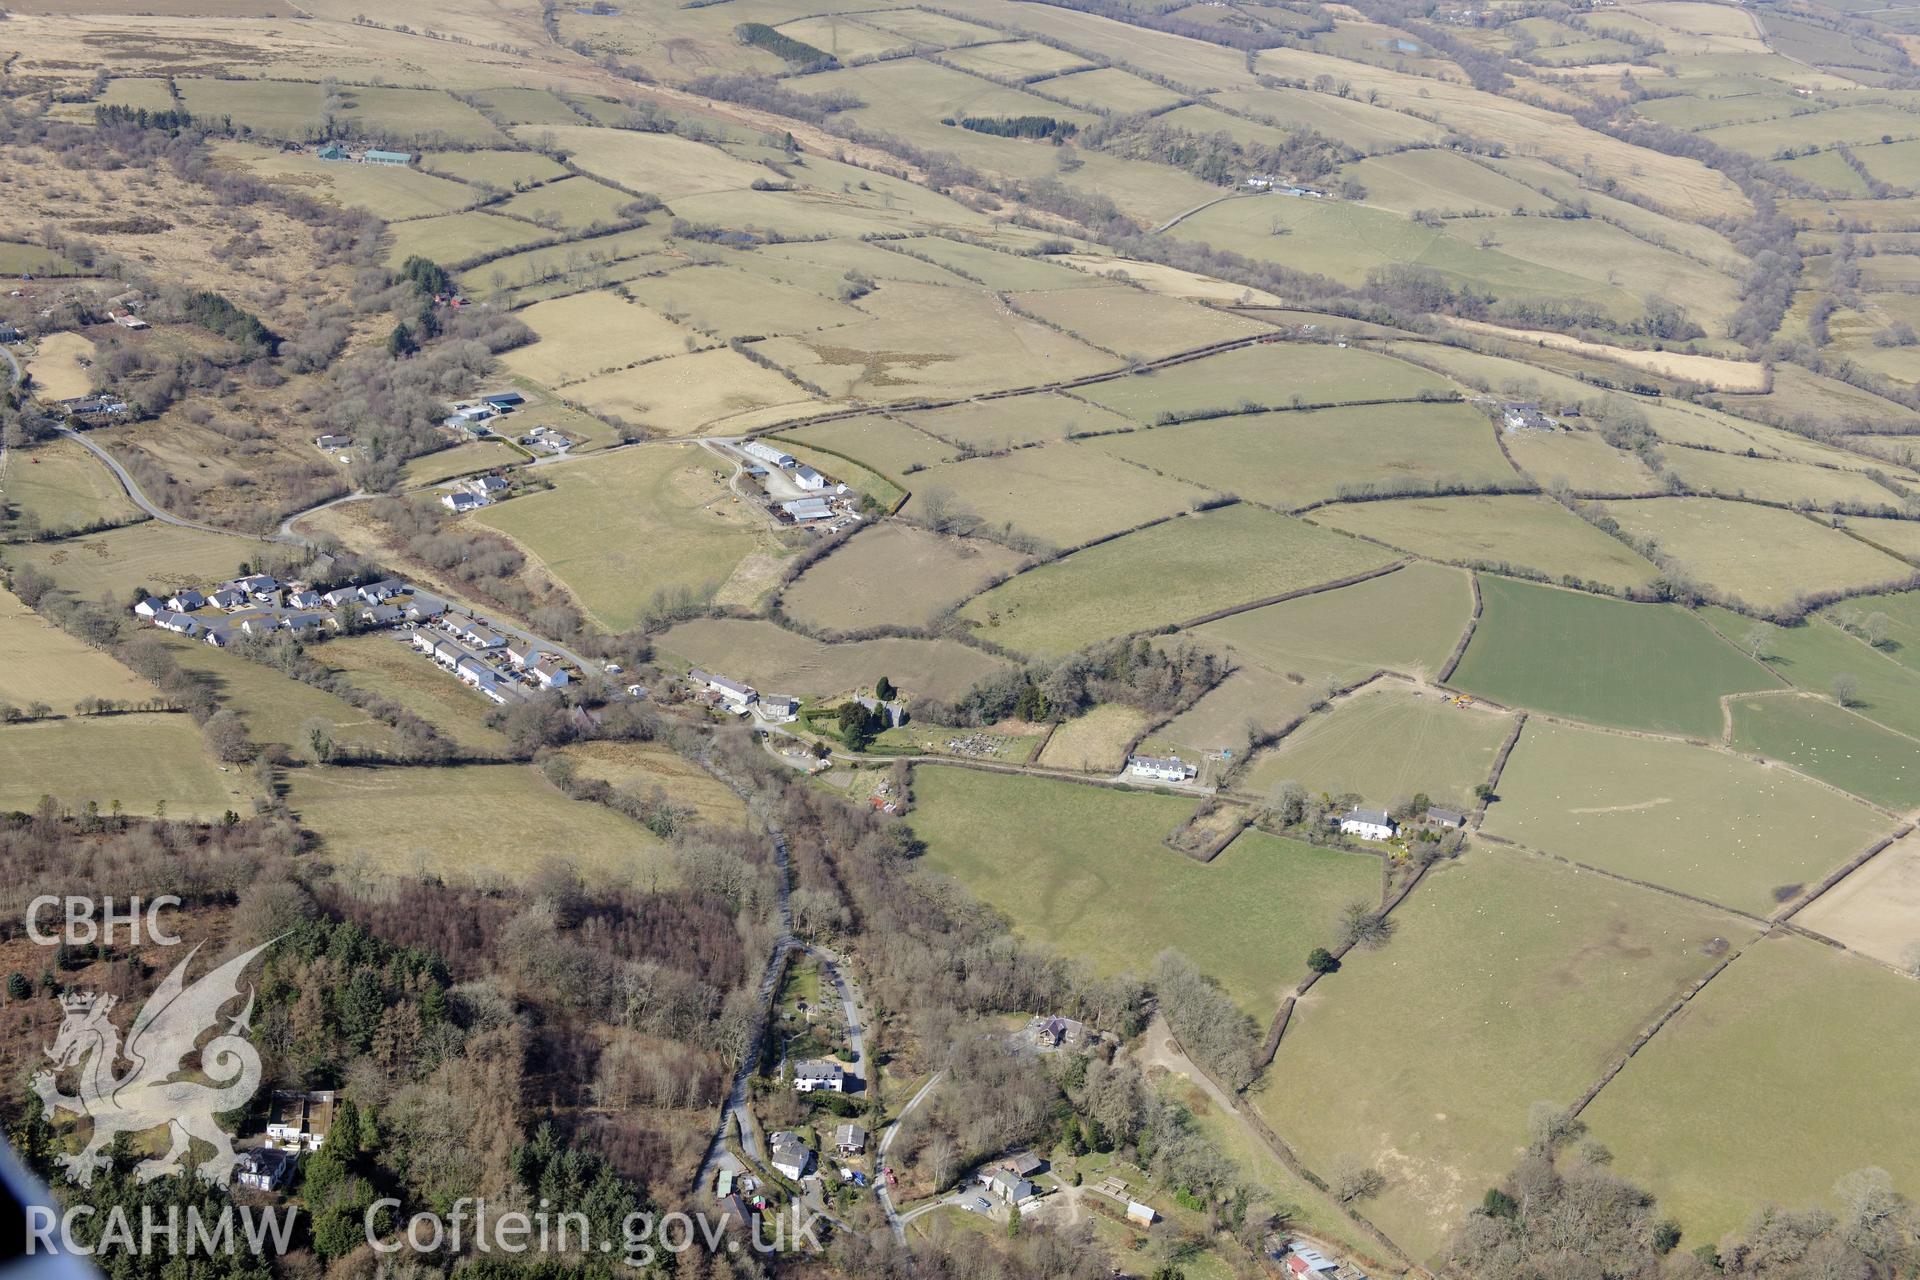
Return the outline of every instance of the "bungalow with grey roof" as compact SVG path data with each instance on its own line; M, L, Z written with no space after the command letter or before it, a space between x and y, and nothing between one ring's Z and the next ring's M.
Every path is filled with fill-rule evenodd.
M203 629L202 625L183 613L170 610L164 610L155 614L152 619L153 626L180 634L198 637Z
M158 599L149 597L137 603L133 609L136 615L144 619L152 619L166 608L165 603Z
M408 619L416 621L428 621L442 616L446 611L447 605L438 598L421 594L416 592L403 610Z
M834 1145L837 1152L843 1156L854 1156L864 1153L868 1138L867 1131L860 1125L850 1122L836 1126L834 1132Z
M249 597L237 588L227 587L216 591L207 598L207 602L218 608L229 609L245 606L251 603Z
M456 490L443 495L441 501L444 506L457 514L463 513L489 505L489 500L483 496L463 490Z
M287 598L287 604L294 609L311 610L321 608L324 603L320 594L310 589L292 591Z
M359 597L356 588L350 587L343 587L329 591L320 597L322 603L328 608L337 609L349 603L357 602Z
M191 612L204 606L207 598L201 593L192 589L183 589L166 600L167 607L173 611L185 613Z

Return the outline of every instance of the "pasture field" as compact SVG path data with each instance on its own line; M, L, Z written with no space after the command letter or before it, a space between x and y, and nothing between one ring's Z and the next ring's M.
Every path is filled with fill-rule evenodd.
M1617 602L1489 575L1479 577L1484 611L1452 683L1500 702L1600 724L1719 740L1723 729L1721 696L1779 687L1775 678L1678 606Z
M1264 794L1287 779L1301 783L1310 794L1359 794L1369 806L1392 806L1423 792L1437 804L1466 812L1473 806L1473 788L1488 780L1496 754L1512 727L1512 716L1480 708L1456 706L1448 699L1388 680L1345 697L1313 717L1277 745L1259 752L1251 761L1245 784Z
M507 141L503 134L476 109L438 89L352 86L343 91L348 103L347 118L387 138L409 139L421 144L446 142L485 146L497 145Z
M1792 627L1763 627L1760 657L1774 672L1798 688L1821 695L1833 695L1836 680L1845 676L1855 685L1851 706L1862 716L1912 737L1920 737L1920 674L1907 665L1915 660L1911 653L1903 663L1847 633L1829 619L1818 614ZM1750 619L1710 607L1700 614L1733 643L1745 645L1755 626Z
M1920 837L1910 835L1890 846L1795 915L1793 922L1885 963L1909 970L1920 955Z
M630 302L606 290L592 290L530 305L514 313L539 336L536 342L502 353L501 362L509 371L549 386L560 386L651 359L687 352L690 344L707 345L698 335L645 306Z
M127 522L145 518L104 465L82 446L68 439L60 439L8 451L0 480L0 494L9 509L7 527L16 536L34 531L49 532L73 529L106 521Z
M1892 810L1910 810L1920 805L1920 742L1883 728L1823 698L1801 695L1740 697L1730 700L1731 745L1738 750L1758 753L1788 764L1813 777Z
M902 282L888 284L860 301L872 318L822 332L778 337L756 344L756 350L833 397L859 397L883 401L960 396L1075 378L1112 369L1119 361L1072 337L1007 311L995 296L982 292Z
M1534 571L1555 580L1597 584L1614 590L1644 587L1659 575L1657 568L1641 556L1548 498L1534 495L1474 495L1468 496L1351 503L1318 508L1310 514L1314 522L1437 559L1496 569L1511 567Z
M1001 43L980 44L948 50L942 60L967 70L998 79L1024 80L1028 77L1043 74L1051 75L1091 67L1087 60L1071 53L1032 41L1018 40Z
M386 262L395 267L411 256L424 256L450 266L554 238L554 233L527 223L479 211L470 211L414 220L390 226Z
M1394 914L1397 934L1382 953L1356 950L1297 1007L1273 1065L1253 1094L1256 1109L1294 1144L1307 1166L1325 1177L1342 1158L1358 1158L1383 1173L1387 1188L1364 1211L1417 1259L1433 1260L1472 1206L1516 1164L1528 1139L1528 1112L1533 1101L1572 1102L1660 1011L1714 965L1715 939L1746 939L1752 929L1722 912L1506 850L1483 847L1436 871Z
M321 160L306 152L287 152L260 146L233 143L220 151L262 178L302 190L311 195L332 199L337 204L365 209L386 221L391 221L444 214L469 207L479 200L479 192L465 184L406 167Z
M953 442L959 447L990 452L1044 442L1070 439L1073 435L1130 430L1136 425L1132 420L1081 399L1078 394L1044 392L983 402L970 402L928 411L900 411L898 417L925 432Z
M566 128L526 127L515 132L523 140L550 134L578 169L628 188L649 192L670 203L689 196L716 192L746 190L755 179L773 180L777 175L763 166L738 159L721 148L670 134L599 128L582 124Z
M519 450L501 440L482 440L465 442L410 459L402 470L402 484L406 487L424 487L454 477L519 461L524 456Z
M1609 446L1597 433L1581 431L1545 433L1526 431L1508 434L1505 444L1515 463L1544 487L1564 486L1580 495L1646 495L1662 491L1662 487L1639 457Z
M1893 820L1811 781L1731 754L1678 742L1643 739L1535 719L1528 723L1502 774L1498 801L1488 809L1482 830L1609 871L1695 895L1756 915L1769 914L1892 829Z
M1271 331L1269 325L1125 285L1082 287L1012 294L1010 299L1019 310L1065 329L1091 345L1131 357L1154 359L1212 344Z
M529 303L623 282L634 282L683 264L665 252L666 228L650 225L569 242L549 243L489 260L455 274L455 279L469 295L494 298L508 305Z
M1100 705L1072 720L1060 724L1049 737L1036 762L1045 767L1077 770L1100 774L1117 774L1125 767L1129 747L1147 727L1149 717L1144 712L1119 704Z
M21 274L56 275L75 272L79 269L59 254L40 246L12 241L0 240L0 275L16 276Z
M324 100L320 84L264 80L234 80L184 77L174 80L181 105L194 116L210 120L230 119L260 134L303 141L316 133Z
M700 821L716 827L744 828L750 824L745 804L731 788L667 746L659 742L593 741L568 744L559 751L573 762L581 776L597 779L628 791L646 794L659 787L674 805L692 808Z
M747 339L858 324L871 318L863 311L829 299L813 291L780 282L746 270L719 264L699 264L633 282L626 286L635 299L679 323L721 340Z
M43 796L52 795L64 808L78 813L88 801L97 802L103 815L117 802L124 813L213 821L229 809L251 813L251 772L246 767L217 767L191 718L178 713L144 713L51 720L0 727L0 811L32 811Z
M1058 547L1072 547L1187 510L1209 495L1206 490L1169 478L1161 477L1081 445L1051 443L998 456L969 459L927 468L914 476L914 494L905 511L916 518L941 503L975 514L990 528L1012 528Z
M1758 1205L1831 1205L1831 1188L1843 1176L1869 1165L1889 1170L1897 1187L1920 1182L1920 1119L1912 1108L1887 1106L1886 1099L1910 1096L1920 1079L1920 987L1867 961L1789 934L1763 939L1739 957L1629 1063L1584 1113L1595 1137L1617 1153L1615 1170L1658 1196L1661 1209L1679 1219L1689 1241L1712 1241L1743 1224ZM1796 1116L1794 1159L1771 1157L1776 1132L1756 1117ZM1823 1045L1821 1053L1805 1053L1806 1044Z
M1468 575L1454 568L1415 562L1392 573L1343 588L1244 612L1207 624L1190 633L1198 641L1224 646L1243 660L1278 674L1299 674L1306 677L1366 672L1383 667L1416 676L1431 675L1444 663L1469 621L1472 602ZM1380 626L1382 616L1396 619L1393 627Z
M780 24L782 34L826 52L843 61L856 57L873 57L909 48L911 41L867 25L854 18L835 14L825 14Z
M881 247L887 242L867 242L855 239L790 242L765 246L755 252L757 269L784 282L831 297L846 283L846 271L857 271L879 282L893 280L957 287L967 284L962 278L941 267L912 256Z
M25 606L13 593L0 588L0 702L23 709L35 702L44 702L66 713L81 698L98 697L139 703L159 696L157 689L113 658L68 634Z
M980 628L983 636L1018 652L1039 655L1063 654L1106 638L1173 625L1221 609L1366 571L1389 562L1390 552L1259 508L1240 504L1161 523L1086 549L1017 576L966 603L959 616Z
M1141 751L1151 754L1204 754L1231 751L1236 759L1244 758L1251 745L1254 725L1267 732L1308 711L1313 702L1326 696L1329 680L1322 675L1310 680L1300 672L1276 673L1254 663L1238 663L1218 685L1154 733L1152 743L1166 744L1166 752L1143 741ZM1367 674L1363 671L1351 673L1355 677Z
M895 520L856 531L845 544L805 570L784 592L782 609L806 626L835 631L855 631L874 626L927 626L945 611L1018 567L1024 557L995 543L938 534Z
M24 362L27 374L32 378L34 395L43 402L58 401L86 395L92 390L92 376L88 369L96 353L95 344L83 335L72 332L55 332L43 336L35 343L31 358Z
M658 593L686 590L704 598L718 592L756 551L770 553L775 549L760 517L728 490L726 464L697 446L641 447L544 469L554 488L480 510L472 520L509 536L566 586L597 624L614 631L626 630L640 622Z
M1033 291L1100 287L1102 282L1041 256L1031 256L941 236L924 236L890 243L895 252L930 261L981 288L996 291Z
M1200 486L1287 510L1330 499L1403 486L1417 490L1442 485L1479 487L1523 484L1498 451L1484 415L1472 406L1441 403L1381 405L1237 415L1101 437L1087 446Z
M183 668L245 722L250 738L259 743L281 743L298 759L306 759L310 746L306 729L311 721L324 721L330 738L343 753L379 754L393 747L397 737L390 727L337 696L288 677L266 665L189 639L156 632Z
M656 647L689 663L748 682L761 689L801 697L827 696L870 685L883 673L909 695L943 701L956 700L977 682L1008 667L1007 661L953 641L910 638L886 638L830 644L791 632L763 619L698 619L677 625L659 637Z
M1503 398L1577 404L1599 396L1599 390L1564 373L1477 350L1436 341L1397 340L1382 344L1382 349L1418 366L1432 378L1446 377L1473 389L1499 394ZM1438 374L1427 371L1428 366L1442 371Z
M781 439L828 453L844 455L857 460L871 470L896 479L913 472L954 459L956 451L943 441L889 416L870 415L824 423L784 434Z
M1874 431L1891 427L1912 426L1920 420L1914 411L1833 378L1823 376L1793 365L1783 363L1775 367L1772 391L1764 396L1742 397L1741 406L1752 405L1763 412L1790 418L1799 415L1845 421L1854 431Z
M171 110L176 106L167 79L159 77L140 77L136 78L116 78L109 82L100 99L102 105L121 106L158 112Z
M291 772L288 804L302 826L315 832L327 857L364 876L439 877L452 882L483 885L523 881L548 862L568 862L591 884L649 887L674 877L666 844L643 826L597 804L569 800L528 764L482 764L445 767L356 769L311 767Z
M1185 416L1204 411L1241 409L1247 407L1292 407L1350 402L1448 396L1454 390L1445 380L1419 367L1357 347L1342 348L1314 343L1275 343L1257 345L1170 367L1105 381L1076 389L1074 395L1143 423L1153 423L1166 414Z
M1173 91L1119 69L1109 67L1057 76L1044 81L1041 91L1086 109L1118 112L1122 114L1159 110L1179 103L1183 97Z
M468 182L483 182L506 190L565 177L569 170L545 156L533 152L514 150L462 151L430 152L420 156L421 169Z
M1101 253L1056 254L1054 259L1103 278L1122 279L1149 291L1171 297L1208 302L1222 306L1254 306L1276 309L1262 312L1258 318L1282 325L1305 313L1285 311L1283 299L1277 295L1217 277L1199 274L1168 265ZM1339 323L1335 317L1326 316L1325 321Z
M1731 497L1749 497L1769 502L1791 504L1806 502L1823 509L1846 504L1863 504L1870 507L1899 507L1901 498L1858 471L1840 471L1789 461L1757 458L1685 448L1668 448L1661 451L1664 464L1692 490Z
M594 377L570 387L570 396L596 413L620 416L661 434L694 434L704 430L749 429L770 420L799 414L815 403L811 395L781 375L727 348L662 358L633 368Z
M1878 651L1908 669L1920 667L1920 591L1908 591L1860 598L1833 606L1823 612L1823 616L1836 621L1843 617L1858 622L1878 614L1876 625L1886 632Z
M1017 932L1109 973L1144 973L1161 949L1177 948L1224 987L1246 1012L1263 1021L1271 1017L1283 992L1305 975L1306 952L1332 938L1341 907L1354 900L1377 901L1380 864L1369 856L1318 848L1257 832L1246 832L1209 864L1196 862L1162 843L1197 807L1193 798L1128 793L1082 784L934 766L915 769L912 828L929 846L921 865L952 877L1012 921Z
M391 699L431 723L470 757L497 757L507 753L507 737L486 723L493 704L390 633L380 632L331 640L314 650L317 659L343 675L354 688Z
M1214 100L1227 107L1245 111L1257 118L1281 128L1312 128L1366 153L1397 150L1409 145L1440 141L1445 131L1434 123L1360 101L1301 89L1278 87L1235 87L1213 96Z
M492 208L500 215L527 219L545 228L570 232L607 228L630 219L622 210L634 203L634 198L626 193L588 178L568 177L519 194Z
M581 121L579 114L553 94L543 89L525 88L496 88L473 93L473 98L487 108L490 113L509 124L578 125Z
M196 587L234 576L240 564L259 552L263 544L252 539L148 522L53 543L23 544L6 551L8 565L31 564L50 576L62 588L88 599L127 597L138 586L163 595L181 587Z
M1911 575L1913 568L1835 530L1791 511L1713 498L1677 497L1604 503L1604 508L1633 536L1652 539L1687 575L1719 592L1761 609L1789 607L1802 593L1897 584Z
M1434 209L1449 215L1471 214L1494 215L1523 210L1530 213L1549 213L1559 208L1554 200L1458 152L1438 149L1424 149L1368 158L1346 166L1340 173L1366 186L1366 204L1409 215L1418 210Z

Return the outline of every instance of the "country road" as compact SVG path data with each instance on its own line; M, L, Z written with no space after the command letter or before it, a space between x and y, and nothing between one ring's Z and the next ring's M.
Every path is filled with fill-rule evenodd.
M903 1217L897 1212L884 1171L887 1153L898 1134L901 1125L946 1076L944 1067L925 1082L889 1124L877 1144L875 1188L884 1214L897 1242L905 1243L904 1225L908 1222L947 1200L919 1207Z

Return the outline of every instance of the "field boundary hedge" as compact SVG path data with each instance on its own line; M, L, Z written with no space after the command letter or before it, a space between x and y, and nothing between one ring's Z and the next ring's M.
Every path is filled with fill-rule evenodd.
M1470 615L1462 634L1442 668L1435 678L1437 684L1445 685L1452 678L1474 635L1483 611L1483 600L1478 571L1467 570L1473 602Z

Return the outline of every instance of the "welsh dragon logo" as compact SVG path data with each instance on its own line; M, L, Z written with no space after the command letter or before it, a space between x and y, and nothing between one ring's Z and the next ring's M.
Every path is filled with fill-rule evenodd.
M250 1101L259 1086L262 1070L259 1054L246 1038L255 995L249 987L246 1005L225 1030L198 1048L199 1079L178 1079L203 1034L218 1027L221 1008L241 995L240 977L249 964L270 942L240 954L187 986L186 970L200 948L196 946L165 978L138 1013L123 1047L119 1029L108 1019L116 998L78 992L61 997L64 1016L56 1041L46 1052L55 1066L36 1075L31 1085L50 1111L63 1110L91 1118L91 1139L81 1152L57 1157L70 1180L85 1187L110 1160L102 1151L119 1133L138 1134L164 1126L171 1127L171 1147L163 1156L146 1158L133 1170L142 1181L182 1172L191 1138L213 1146L216 1156L198 1166L200 1176L217 1185L225 1184L240 1159L214 1117ZM56 1072L78 1067L78 1096L63 1095L56 1083ZM114 1074L122 1059L132 1064L123 1075Z

